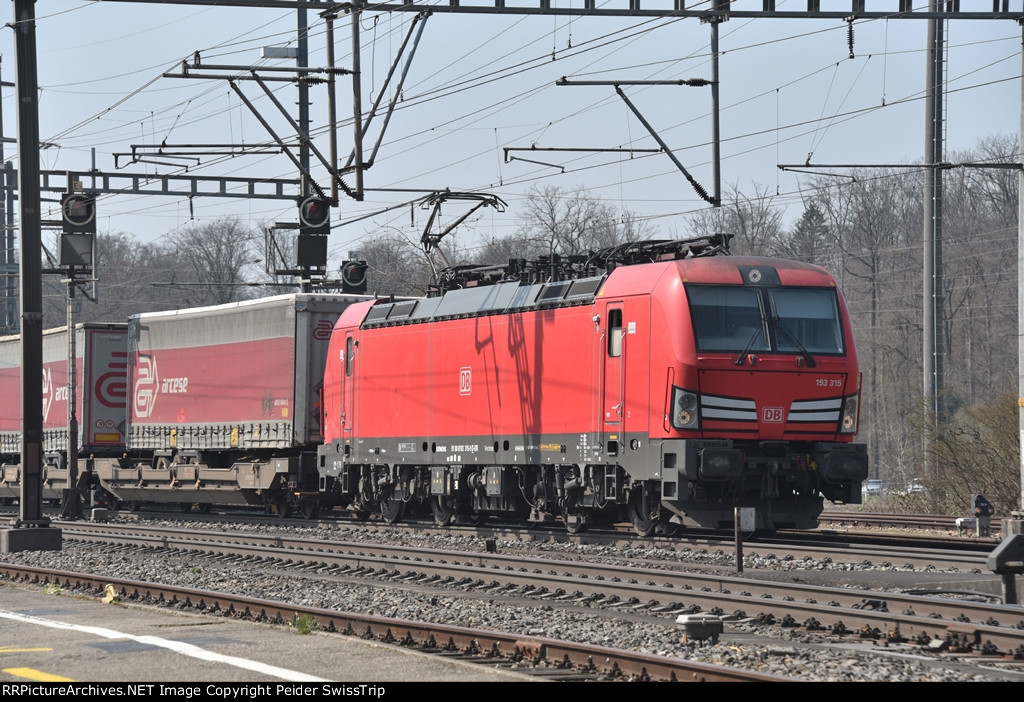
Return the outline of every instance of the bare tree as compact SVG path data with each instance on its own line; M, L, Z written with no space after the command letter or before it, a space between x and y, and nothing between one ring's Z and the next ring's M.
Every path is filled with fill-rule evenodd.
M398 229L388 227L380 229L359 245L358 256L367 263L367 289L370 293L382 295L417 296L426 294L433 273L432 262L420 244L414 241Z
M158 287L159 283L167 280L175 259L165 248L158 245L139 242L126 233L98 233L95 238L93 257L93 270L89 280L82 283L75 291L78 303L77 322L124 322L132 314L187 306L188 300L180 289ZM47 327L63 326L66 321L67 287L57 275L44 276L44 315Z
M701 210L690 219L689 228L694 236L704 236L719 233L733 234L732 249L735 253L772 256L780 254L786 239L783 224L783 212L775 206L767 188L755 184L753 195L747 196L740 192L736 184L729 187L720 208Z
M170 281L188 290L187 298L192 305L220 304L246 298L250 295L247 285L251 282L248 276L255 273L253 266L262 257L258 254L257 241L262 245L262 236L257 237L245 229L238 219L222 219L180 230L170 235L168 250L175 253L175 264L168 274Z
M965 408L952 420L936 428L932 421L922 422L923 429L930 440L930 451L938 473L931 479L926 479L934 510L949 513L968 514L970 494L984 494L1002 514L1019 506L1020 492L1019 472L1015 469L1019 466L1019 451L1017 397L1012 394L1001 394L969 408Z
M654 227L629 211L618 212L616 208L603 202L580 186L569 192L555 186L533 189L528 193L518 230L507 247L523 251L519 256L532 258L545 254L576 254L606 248L626 241L647 238L654 233Z
M864 380L861 417L876 476L888 478L898 471L893 462L901 433L906 432L910 379L921 379L920 260L919 256L922 213L922 193L920 175L901 169L851 173L852 181L842 181L822 176L811 181L815 194L812 201L824 216L835 247L836 262L833 268L849 306Z
M617 210L580 187L567 191L555 186L530 189L515 234L489 240L475 257L479 263L501 265L514 258L535 259L551 254L570 255L603 249L628 241L636 241L650 238L657 234L657 229L641 216L627 209Z

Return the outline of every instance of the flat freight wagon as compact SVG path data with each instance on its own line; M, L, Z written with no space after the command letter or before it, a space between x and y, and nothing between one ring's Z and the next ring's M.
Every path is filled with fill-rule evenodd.
M126 460L108 463L99 473L104 486L120 500L130 503L179 501L183 507L208 508L211 504L266 505L281 512L302 504L302 494L317 492L315 450L321 439L319 403L328 344L335 321L347 306L366 297L313 294L290 294L217 306L135 315L129 319L129 403Z
M123 323L90 323L76 325L74 342L76 378L74 396L78 429L76 446L79 457L79 477L84 478L88 474L91 460L99 455L120 455L125 449L127 366L127 325ZM69 350L67 326L43 332L43 449L44 453L43 500L58 501L68 484L67 452L69 447L68 412L68 362ZM4 463L0 472L0 499L7 501L20 496L21 411L21 341L19 336L0 337L0 459Z

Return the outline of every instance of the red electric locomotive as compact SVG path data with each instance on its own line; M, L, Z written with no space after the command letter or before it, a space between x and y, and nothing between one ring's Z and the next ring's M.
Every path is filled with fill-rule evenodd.
M397 522L409 508L430 508L439 524L498 514L546 522L560 516L570 531L627 514L639 534L669 533L682 524L719 528L733 524L735 507L754 507L758 529L814 528L825 498L838 503L858 503L869 465L865 446L853 443L858 427L859 372L847 308L833 278L821 267L786 260L726 256L728 239L720 236L682 242L640 242L586 258L453 271L443 295L399 302L365 301L343 311L332 334L323 387L323 442L318 455L321 500Z

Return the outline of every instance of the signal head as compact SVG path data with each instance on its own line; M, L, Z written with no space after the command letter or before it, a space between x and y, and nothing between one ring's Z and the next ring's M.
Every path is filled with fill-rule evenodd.
M70 233L85 233L94 234L96 230L96 222L95 197L81 193L65 193L61 199L63 230Z
M311 195L301 201L299 207L300 233L312 235L329 235L331 210L329 199Z

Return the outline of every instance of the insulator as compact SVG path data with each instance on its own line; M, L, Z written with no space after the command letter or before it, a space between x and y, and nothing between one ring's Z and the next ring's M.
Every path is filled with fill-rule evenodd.
M854 49L854 37L853 18L848 18L848 29L847 33L849 52L849 58L851 59L855 58Z

